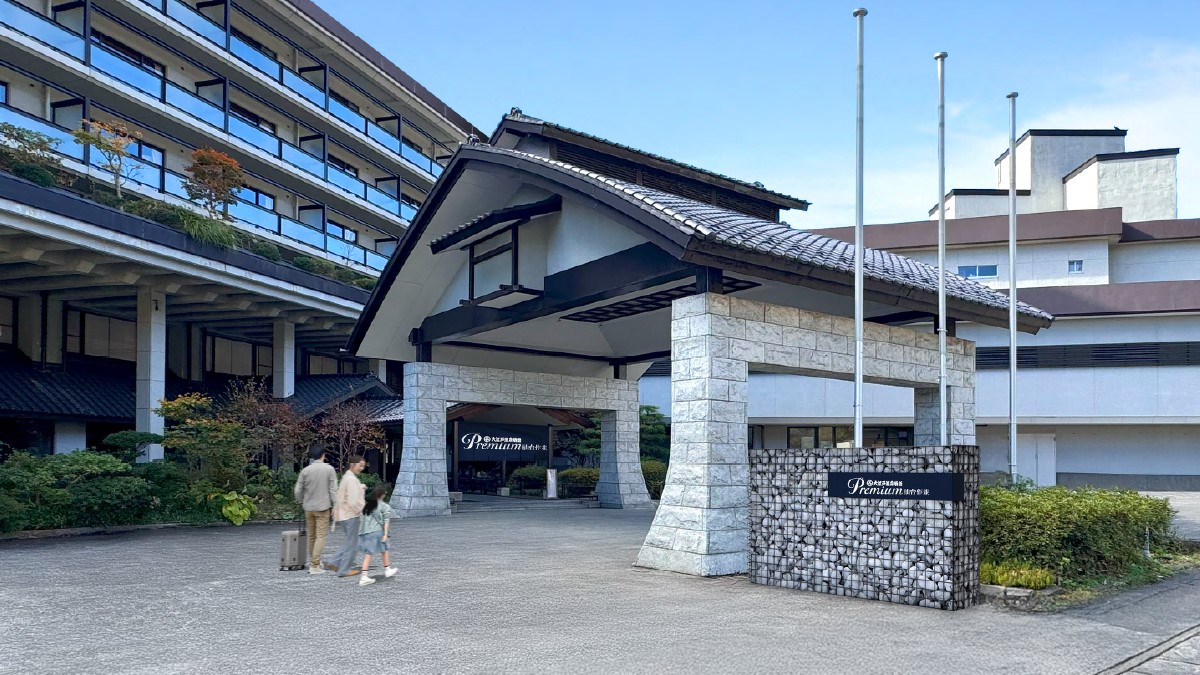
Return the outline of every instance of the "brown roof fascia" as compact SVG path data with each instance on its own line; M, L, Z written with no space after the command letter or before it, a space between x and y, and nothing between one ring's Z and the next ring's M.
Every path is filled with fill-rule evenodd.
M1124 224L1120 242L1125 243L1151 241L1200 238L1200 219L1176 219L1172 220L1144 221Z
M1184 312L1200 312L1200 280L1144 282L1116 284L1064 286L1019 289L1019 299L1052 313L1057 317L1072 316L1094 316Z
M435 111L468 134L473 134L480 138L486 137L486 135L426 88L374 48L335 19L311 0L285 0L301 13L339 39L366 61L379 68Z
M1123 230L1121 208L1063 211L1018 215L1018 241L1028 241L1113 236L1122 236ZM937 246L937 221L928 220L902 223L870 225L864 228L865 245L870 248L892 251L906 249L928 248ZM946 219L947 245L979 245L1008 242L1008 215L972 218ZM820 234L850 242L854 241L854 227L817 230Z

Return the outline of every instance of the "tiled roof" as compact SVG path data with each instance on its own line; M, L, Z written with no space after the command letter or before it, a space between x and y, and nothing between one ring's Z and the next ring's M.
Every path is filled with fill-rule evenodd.
M472 150L516 156L548 165L562 172L577 175L594 185L635 205L696 240L711 242L722 246L851 275L854 269L854 245L842 241L676 195L619 180L588 170L533 154L476 144ZM885 251L864 249L864 275L866 279L937 293L938 273L935 267ZM947 271L946 276L946 296L993 308L1007 308L1009 304L1007 295ZM1018 301L1018 313L1048 322L1054 318L1048 313Z
M403 405L403 399L398 397L388 398L365 398L360 400L372 421L381 424L385 424L402 422L404 418Z
M542 125L569 133L659 161L675 165L688 170L704 174L725 181L733 183L779 198L808 204L807 200L803 200L798 198L765 188L761 183L751 182L738 179L709 170L639 149L584 132L526 115L518 111L505 115L504 119L518 122Z
M324 375L312 375L296 378L295 394L286 400L301 417L309 417L352 397L375 391L389 396L394 393L371 373L360 374Z

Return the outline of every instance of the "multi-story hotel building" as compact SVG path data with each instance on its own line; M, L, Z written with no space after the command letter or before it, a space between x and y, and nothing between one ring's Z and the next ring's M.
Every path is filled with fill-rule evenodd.
M1057 319L1049 330L1019 336L1017 388L1018 474L1044 484L1127 486L1142 489L1200 489L1200 397L1195 396L1200 370L1200 219L1177 218L1176 148L1126 152L1124 130L1031 130L1022 135L1016 147L1019 299L1052 313ZM751 443L758 447L808 447L851 442L852 394L850 383L760 373L750 378ZM948 270L998 289L1008 289L1008 152L996 159L997 188L954 190L947 195ZM956 333L977 343L977 432L984 472L1008 472L1008 333L1001 329L959 322ZM912 443L913 400L900 389L868 384L864 393L868 443L907 444ZM866 227L866 245L936 265L937 206L927 220ZM669 373L659 366L642 379L642 402L670 407ZM867 317L873 322L932 326L929 315L901 313ZM821 233L853 242L853 228L841 228Z
M0 0L0 121L59 140L56 150L66 172L101 185L112 182L98 151L75 142L70 133L86 120L123 123L136 133L125 192L195 210L184 189L184 170L195 148L215 148L238 160L247 178L228 214L232 225L257 243L243 248L220 248L202 243L177 230L100 204L87 192L40 186L0 172L0 440L13 446L65 451L94 444L115 428L157 431L162 421L151 412L164 395L228 375L270 376L275 396L307 395L306 377L341 375L351 390L385 369L339 352L396 242L458 144L479 131L425 88L308 0ZM308 389L337 392L327 380Z

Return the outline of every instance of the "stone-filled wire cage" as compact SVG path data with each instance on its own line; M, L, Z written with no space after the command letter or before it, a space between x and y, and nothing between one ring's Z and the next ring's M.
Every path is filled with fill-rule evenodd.
M750 449L749 542L748 570L750 582L881 601L952 610L973 606L979 594L979 449L974 446L921 446L884 448ZM963 474L962 501L829 497L829 472L924 473L959 473Z

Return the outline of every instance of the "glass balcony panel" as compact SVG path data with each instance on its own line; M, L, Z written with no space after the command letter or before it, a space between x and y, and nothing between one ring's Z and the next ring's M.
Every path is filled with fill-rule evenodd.
M379 254L371 251L366 251L366 265L376 270L383 270L389 259Z
M225 42L225 33L223 28L195 10L178 0L167 0L167 15L179 21L192 30L202 36L219 45L224 46Z
M393 152L399 154L401 142L396 136L379 126L373 122L367 121L366 126L368 136L375 140Z
M235 36L230 36L230 51L256 69L276 80L280 80L282 68L281 64L269 56L259 51Z
M229 206L229 213L231 217L254 226L277 234L280 229L280 215L244 201L238 200Z
M168 83L166 91L166 102L176 108L200 120L218 128L223 128L224 111L206 99L195 95L172 83Z
M96 68L127 84L148 94L157 100L162 94L162 78L156 74L148 71L98 45L93 44L91 52L91 65Z
M283 143L281 156L284 160L302 170L319 177L324 177L324 169L325 165L322 160L287 143Z
M410 222L412 221L416 214L417 208L407 202L402 201L399 213L402 218Z
M230 115L228 120L230 133L235 136L275 156L280 156L280 139L272 134L249 123L234 115Z
M295 220L285 217L280 217L280 234L288 237L296 241L310 245L319 250L323 250L324 246L325 237L324 233L317 229L308 226Z
M122 172L126 181L139 184L159 191L163 168L128 157L123 162ZM97 154L94 150L93 154Z
M338 256L357 263L365 264L365 256L366 250L354 244L334 237L328 237L326 245L326 250L331 253Z
M295 92L319 107L324 109L324 102L325 96L323 90L296 73L287 69L283 69L283 83Z
M390 213L400 213L400 203L397 199L374 187L366 186L366 194L368 201L382 208Z
M443 166L435 161L431 165L430 172L435 178L440 177L444 170Z
M45 17L9 0L0 2L0 22L55 49L82 61L85 56L85 43L81 36L62 27Z
M432 173L433 160L406 142L402 142L402 148L401 155L406 159L428 172Z
M365 130L367 121L365 117L345 106L332 98L329 98L329 112L359 131Z
M360 197L365 197L367 185L362 181L350 175L331 165L328 168L328 181L331 183Z
M56 148L57 152L66 156L82 161L84 155L83 148L75 142L69 131L46 121L21 112L12 108L0 105L0 121L44 134L54 140L58 141Z
M189 196L184 188L184 177L178 174L168 171L164 177L164 191L167 193L185 200L190 200Z

